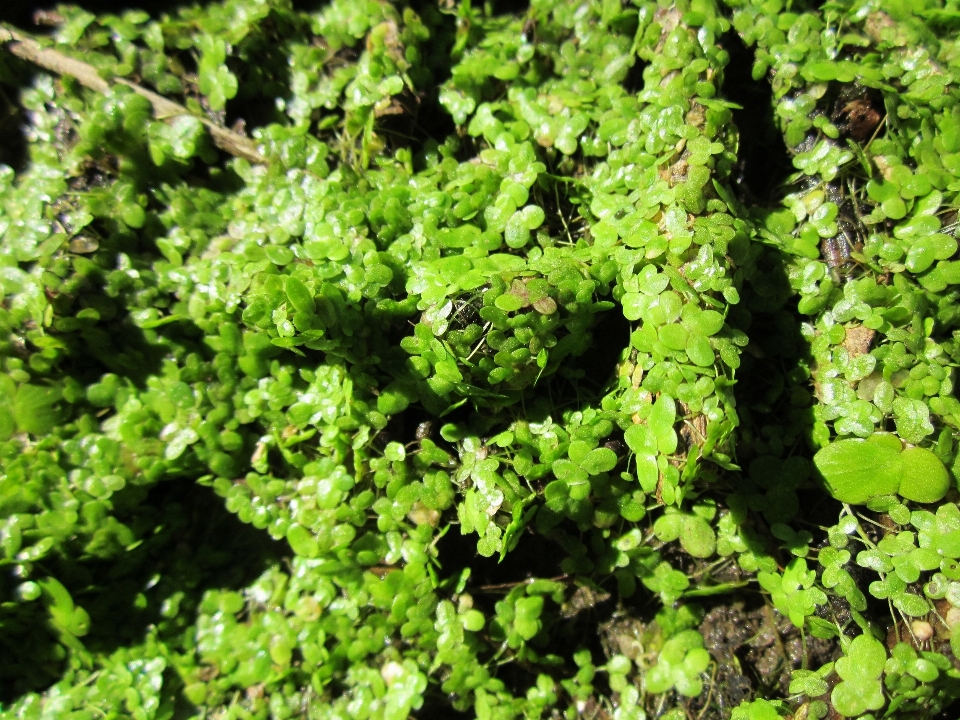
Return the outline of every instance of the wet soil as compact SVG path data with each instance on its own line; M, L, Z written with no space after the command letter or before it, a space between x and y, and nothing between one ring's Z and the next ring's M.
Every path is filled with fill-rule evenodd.
M717 671L704 693L690 701L688 710L704 720L725 718L741 701L759 697L784 697L788 695L791 674L795 669L820 667L840 656L840 649L835 641L800 635L800 631L784 616L768 605L748 608L742 600L715 607L705 617L699 628L707 649L717 663Z
M788 696L791 674L798 669L815 669L840 657L840 648L835 639L825 640L802 634L787 618L755 596L728 596L726 603L712 605L697 626L715 663L710 669L701 693L693 698L675 697L663 707L679 707L690 718L701 720L726 720L741 702L759 698L784 698ZM645 644L660 634L652 622L645 622L621 611L600 626L601 643L608 658L619 653L635 660L646 654ZM649 711L656 717L658 708L650 706ZM650 699L660 702L659 696Z

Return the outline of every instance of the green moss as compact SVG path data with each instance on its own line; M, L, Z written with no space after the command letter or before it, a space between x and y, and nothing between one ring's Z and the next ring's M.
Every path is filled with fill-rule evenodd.
M2 51L4 92L27 120L23 168L0 167L0 643L0 718L106 717L396 718L457 711L484 717L713 717L934 716L959 697L951 607L960 607L960 516L955 488L960 410L956 397L960 124L954 11L937 5L755 2L589 3L537 0L521 13L477 5L339 1L308 12L281 0L229 0L155 17L137 10L100 17L66 6L45 44L112 77L140 83L188 108L188 116L154 118L150 102L118 82L106 94L36 71ZM782 655L777 677L742 667L749 692L727 677L749 654L715 640L720 617L746 618L745 592L778 634L794 632L803 659ZM220 153L200 118L222 125L243 118L265 161L259 164ZM786 177L749 187L751 145L769 156L785 146ZM773 105L741 107L731 98L765 98Z

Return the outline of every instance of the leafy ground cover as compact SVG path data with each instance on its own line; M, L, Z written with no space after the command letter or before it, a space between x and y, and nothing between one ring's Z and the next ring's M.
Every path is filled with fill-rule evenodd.
M37 13L34 27L0 26L0 153L0 719L337 718L733 718L737 720L954 717L960 692L960 405L953 385L959 357L960 11L952 1L533 1L527 6L447 2L230 0L202 5L96 14L72 5Z

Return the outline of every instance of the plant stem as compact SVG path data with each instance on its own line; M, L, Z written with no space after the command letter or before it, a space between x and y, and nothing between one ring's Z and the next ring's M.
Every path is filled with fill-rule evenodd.
M53 49L42 47L37 41L6 26L0 24L0 43L5 43L8 51L24 60L61 75L72 77L82 85L103 95L111 89L111 82L101 77L93 66L65 55ZM233 155L255 163L263 163L267 160L261 155L253 141L248 138L217 125L207 118L199 117L200 121L207 127L216 146ZM126 86L151 102L156 118L166 120L184 115L193 115L187 108L124 78L115 77L112 82Z

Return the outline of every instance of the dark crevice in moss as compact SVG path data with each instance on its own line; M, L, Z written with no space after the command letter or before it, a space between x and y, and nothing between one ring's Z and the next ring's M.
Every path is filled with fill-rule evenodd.
M450 577L458 576L464 568L470 567L471 573L466 590L478 598L504 595L513 586L532 578L549 578L565 575L560 567L561 553L557 552L556 545L547 538L529 529L523 533L515 550L507 554L502 563L497 556L487 558L477 554L476 534L462 535L457 526L452 526L450 531L438 542L439 560L445 576Z
M649 63L643 61L636 57L623 82L624 89L629 93L634 94L639 92L643 89L644 83L643 74L645 69Z
M600 314L590 330L592 337L591 349L568 364L572 374L583 372L583 385L595 388L597 392L607 387L613 378L618 364L623 358L624 350L629 347L630 342L631 324L617 308Z
M416 720L457 720L459 719L468 720L475 717L474 713L466 711L457 711L451 707L450 699L434 693L427 693L424 698L424 702L421 708L412 712L410 716Z
M528 12L530 5L529 0L486 0L484 7L489 9L491 16L499 16L510 15L515 16L522 15Z
M8 166L18 173L22 172L27 168L29 161L29 150L27 138L27 118L23 109L16 99L19 89L13 84L0 83L0 138L4 138L0 145L0 163ZM19 84L21 86L30 84L28 73L24 72ZM15 67L22 64L17 61L10 61L7 67ZM0 78L5 74L0 68ZM17 70L26 69L18 66Z
M793 171L790 156L775 121L772 88L765 78L753 80L754 52L745 46L736 32L730 31L721 37L719 44L730 54L730 62L724 70L723 94L731 101L742 107L733 111L734 122L739 131L738 167L734 175L735 186L742 202L748 204L770 204L776 199L781 185Z
M615 380L616 371L625 349L629 347L631 327L619 308L598 314L596 322L587 331L591 336L590 350L580 355L566 358L555 374L542 380L526 393L524 418L532 422L543 422L548 417L558 420L563 412L583 408L599 399Z

